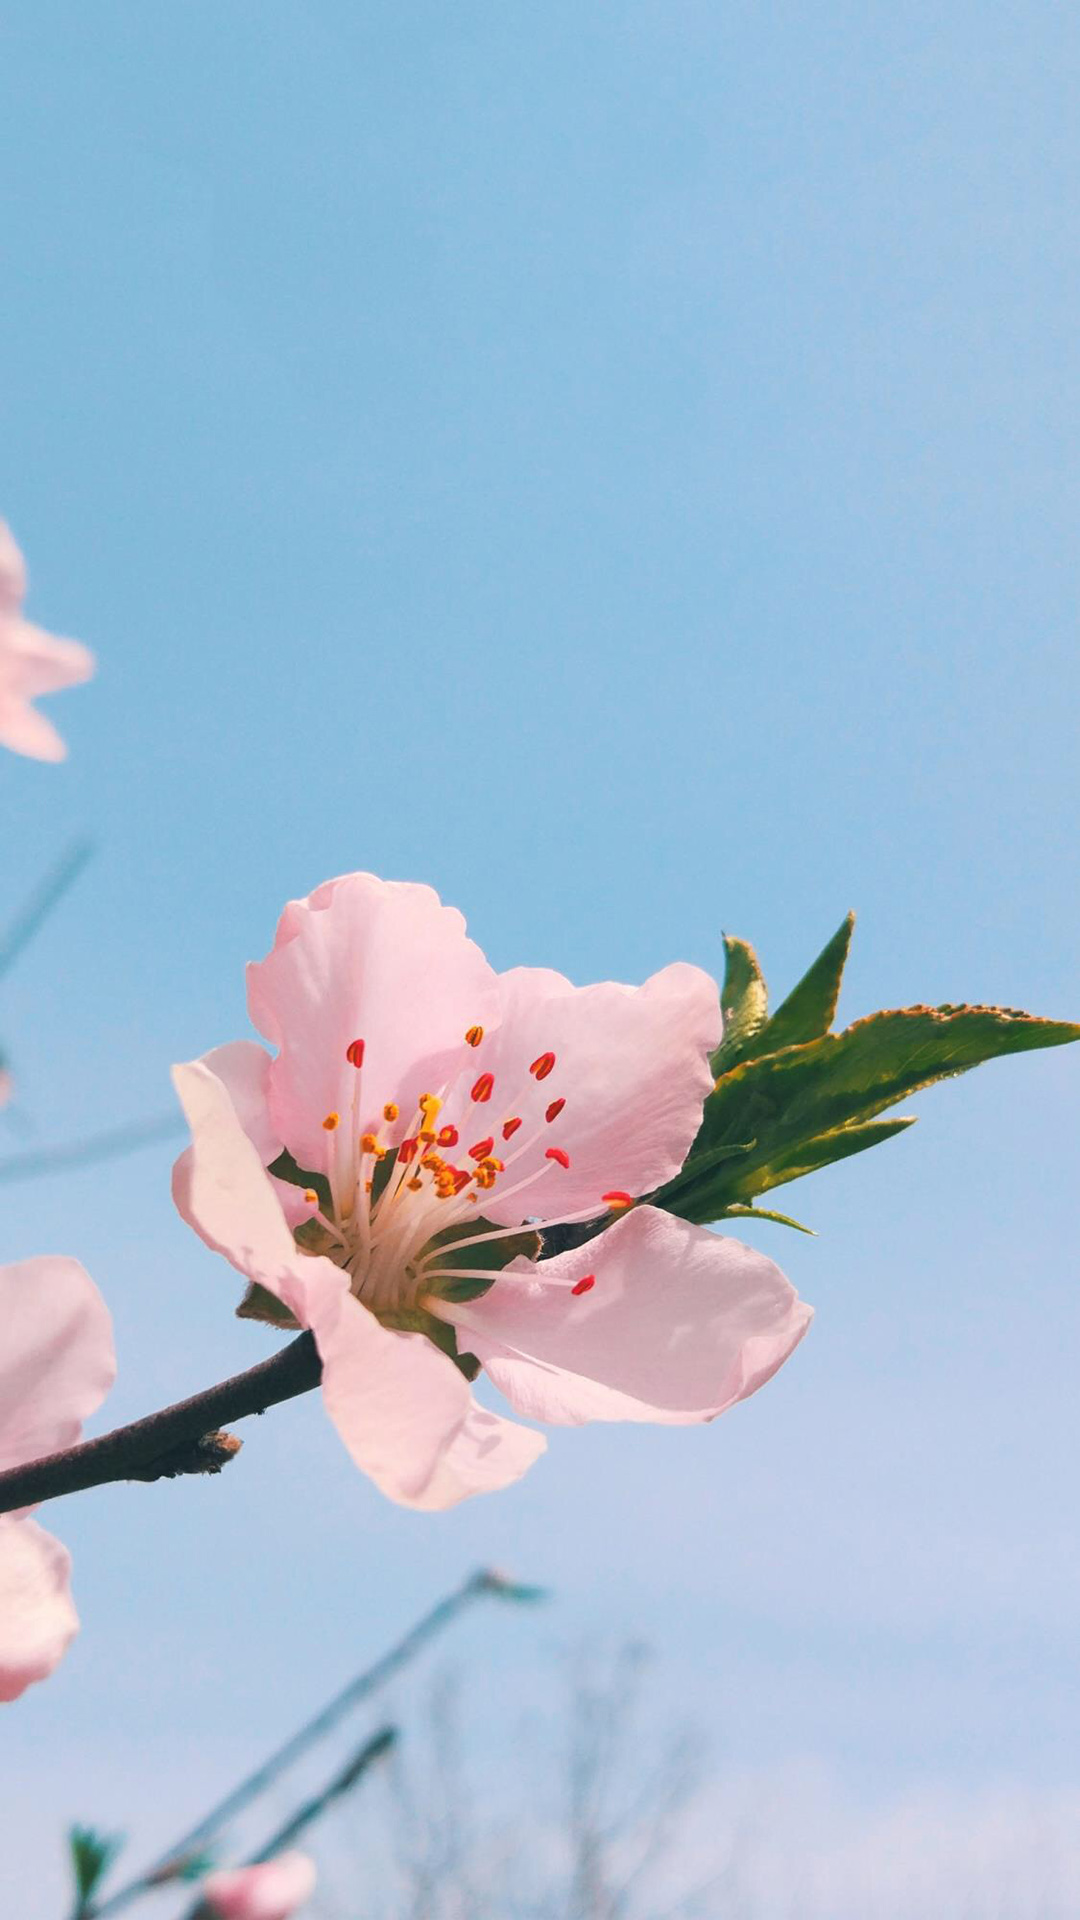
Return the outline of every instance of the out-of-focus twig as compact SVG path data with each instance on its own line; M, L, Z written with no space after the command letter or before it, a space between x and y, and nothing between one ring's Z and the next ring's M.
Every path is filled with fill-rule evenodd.
M115 1913L152 1886L160 1884L209 1842L222 1828L358 1704L370 1698L469 1606L485 1596L527 1602L542 1597L542 1589L517 1583L492 1569L479 1569L423 1616L391 1649L351 1681L264 1762L235 1787L140 1877L124 1886L93 1909L95 1920Z
M73 844L44 876L5 933L0 934L0 976L6 973L78 877L93 853L93 842L83 840Z
M291 1847L327 1810L334 1802L356 1787L374 1765L395 1746L399 1730L388 1724L366 1741L320 1792L301 1806L257 1853L244 1864L252 1866L262 1864ZM184 1920L215 1920L215 1909L210 1905L200 1900L189 1912Z
M182 1116L174 1113L104 1131L75 1142L26 1151L0 1159L0 1183L30 1179L114 1158L178 1135L187 1126Z

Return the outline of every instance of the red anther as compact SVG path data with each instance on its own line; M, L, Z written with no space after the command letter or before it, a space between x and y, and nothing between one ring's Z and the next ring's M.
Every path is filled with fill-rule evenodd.
M468 1171L462 1169L454 1170L452 1177L454 1194L459 1194L469 1183L472 1177Z
M556 1061L556 1055L549 1051L542 1054L531 1064L529 1071L538 1081L546 1078L554 1068Z
M565 1105L565 1098L560 1098L550 1103L546 1110L545 1118L548 1123L552 1123L556 1119L563 1109Z
M471 1047L475 1048L479 1046L484 1036L484 1029L481 1025L477 1024L469 1027L465 1035L466 1043Z
M494 1138L490 1136L467 1148L468 1156L479 1162L486 1158L491 1153L494 1146Z
M518 1117L513 1117L504 1122L502 1128L502 1136L505 1141L509 1140L522 1124L522 1120Z
M562 1148L552 1147L546 1150L545 1157L555 1162L566 1170L570 1168L570 1159L568 1155Z
M447 1125L440 1130L437 1137L437 1144L441 1147L451 1147L457 1144L459 1139L459 1134L457 1129L451 1125Z
M571 1293L576 1296L583 1295L594 1287L596 1279L595 1274L586 1274L571 1288Z
M410 1163L415 1157L418 1147L418 1141L414 1136L402 1140L397 1150L399 1160L406 1164Z
M603 1201L611 1210L615 1211L634 1206L634 1197L625 1191L614 1190L605 1193L601 1196Z
M363 1039L356 1039L351 1042L346 1051L346 1058L348 1063L358 1070L363 1066L365 1043Z
M490 1099L494 1084L494 1076L490 1073L484 1073L476 1081L471 1091L471 1099L475 1102L485 1102Z

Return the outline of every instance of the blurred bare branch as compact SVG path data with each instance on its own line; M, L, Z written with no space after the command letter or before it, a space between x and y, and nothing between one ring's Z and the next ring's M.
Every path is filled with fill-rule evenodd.
M47 871L4 934L0 934L0 978L8 971L77 879L94 852L91 841L81 840L72 844L53 867Z

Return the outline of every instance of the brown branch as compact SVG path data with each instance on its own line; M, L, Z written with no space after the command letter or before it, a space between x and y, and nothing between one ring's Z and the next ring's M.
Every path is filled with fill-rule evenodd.
M303 1333L271 1358L196 1395L97 1438L0 1473L0 1514L117 1480L149 1480L189 1472L217 1471L239 1445L217 1429L316 1388L321 1378L321 1364L311 1333ZM210 1440L209 1450L199 1443Z

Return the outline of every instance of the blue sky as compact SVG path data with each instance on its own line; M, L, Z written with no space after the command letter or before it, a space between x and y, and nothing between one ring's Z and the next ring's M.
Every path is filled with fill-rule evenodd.
M2 1032L39 1142L169 1109L168 1065L245 1031L242 965L266 947L283 900L350 866L429 881L462 907L493 961L633 980L677 956L717 969L721 928L752 938L782 992L851 905L861 915L841 1013L918 1000L980 999L1077 1016L1075 22L1057 5L726 5L316 4L35 0L0 22L0 505L30 558L33 615L97 648L99 679L51 704L72 748L60 771L4 757L2 891L12 908L75 833L95 836L96 861L3 989ZM109 1489L53 1510L75 1554L83 1636L61 1673L7 1718L18 1822L4 1856L27 1920L59 1911L53 1834L70 1816L128 1825L149 1847L471 1563L496 1559L559 1589L543 1620L464 1636L471 1673L488 1658L507 1697L585 1629L648 1636L673 1699L708 1719L734 1774L812 1764L875 1805L908 1794L1070 1793L1078 1786L1074 1371L1080 1330L1073 1203L1077 1061L1066 1052L1005 1062L919 1099L917 1129L790 1193L820 1239L767 1239L819 1316L793 1363L757 1400L709 1430L564 1432L518 1491L433 1520L392 1509L352 1472L312 1399L264 1421L219 1484ZM1 1193L5 1258L54 1248L82 1257L114 1309L123 1370L109 1412L125 1418L263 1356L269 1335L232 1320L233 1279L176 1219L168 1197L169 1148Z

